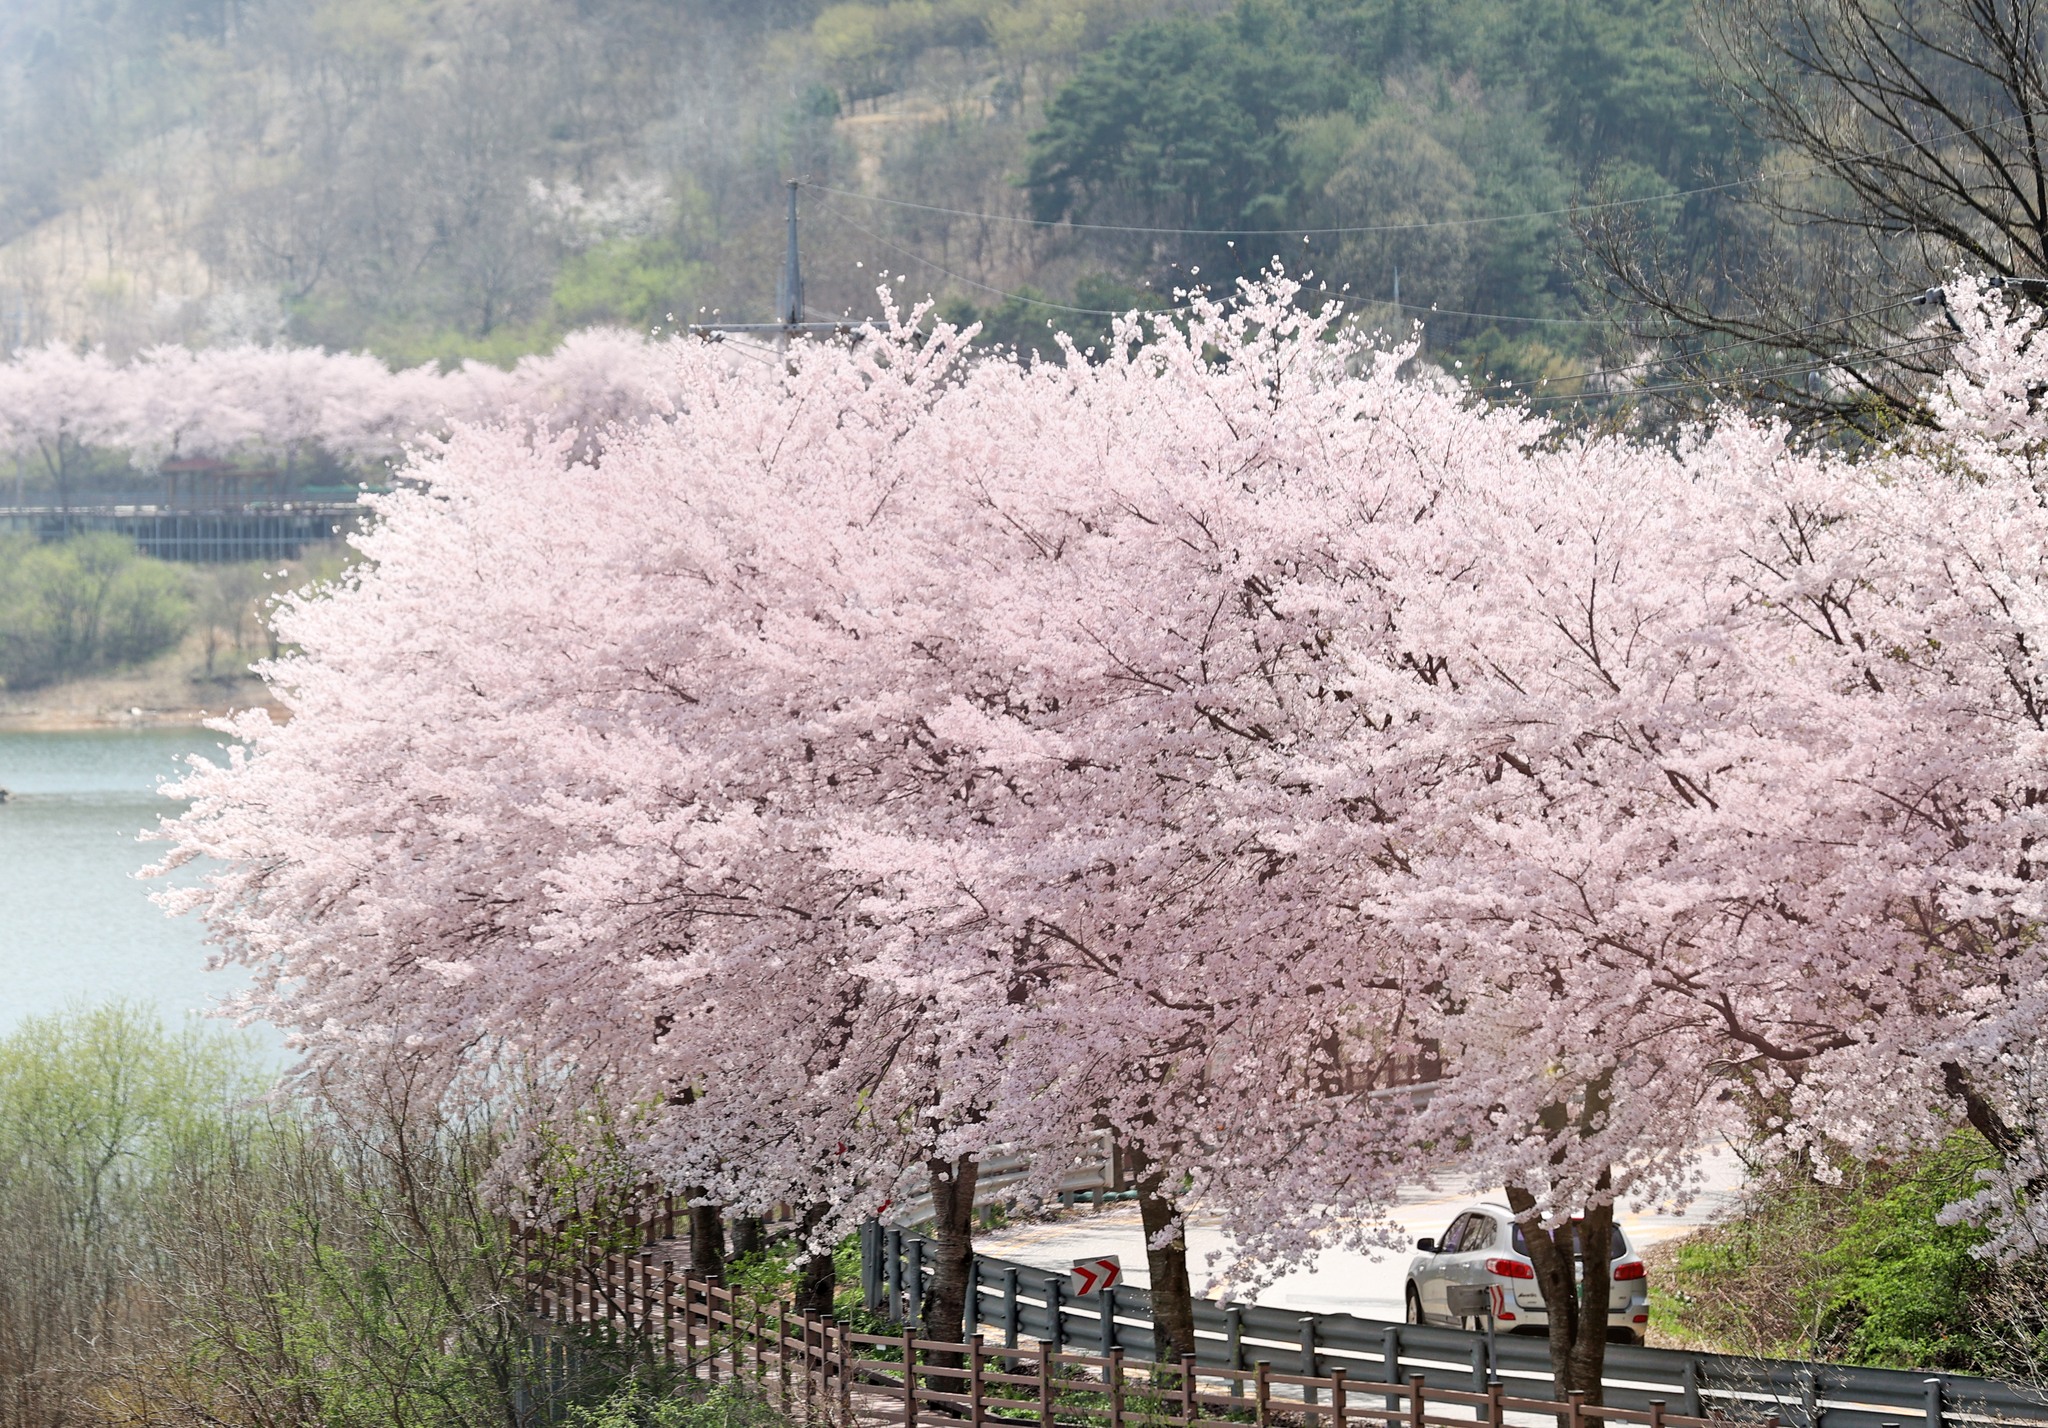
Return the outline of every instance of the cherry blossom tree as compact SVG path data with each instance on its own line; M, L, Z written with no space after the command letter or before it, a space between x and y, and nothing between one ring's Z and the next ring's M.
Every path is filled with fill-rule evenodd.
M1220 1209L1257 1277L1336 1244L1385 1243L1387 1197L1415 1165L1451 1165L1508 1190L1549 1310L1556 1389L1599 1392L1617 1202L1686 1200L1715 1133L1878 1147L1977 1124L2020 1176L1978 1208L2018 1242L2041 1161L2031 1078L2044 977L2037 945L2040 564L2033 333L1979 301L1968 317L1943 436L1856 459L1793 447L1783 429L1734 416L1667 449L1566 432L1418 378L1279 279L1171 325L1123 324L1092 363L968 359L961 334L906 319L853 344L795 344L785 364L734 367L706 346L602 335L507 374L409 375L418 431L440 432L360 540L368 561L338 588L289 603L271 686L292 720L236 719L246 750L188 776L171 858L220 861L203 887L176 894L256 976L242 1007L291 1028L312 1069L339 1072L365 1041L425 1047L450 1076L510 1057L559 1090L564 1116L596 1093L630 1110L647 1163L708 1205L803 1204L814 1251L887 1202L929 1193L940 1235L931 1331L950 1334L963 1316L978 1160L997 1145L1034 1152L1041 1183L1103 1128L1134 1157L1165 1341L1192 1347L1184 1205ZM1443 1067L1427 1098L1372 1094L1425 1045Z

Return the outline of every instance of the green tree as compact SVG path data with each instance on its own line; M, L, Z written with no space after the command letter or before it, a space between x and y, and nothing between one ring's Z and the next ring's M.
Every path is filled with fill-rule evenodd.
M1205 230L1269 228L1284 222L1297 195L1288 121L1335 106L1337 74L1309 47L1290 10L1271 0L1246 0L1231 15L1215 21L1182 17L1140 25L1119 36L1104 53L1089 60L1048 106L1045 126L1032 137L1027 180L1035 216ZM1180 251L1239 271L1261 265L1265 255L1214 238Z
M17 689L150 658L177 644L189 626L191 608L183 575L168 564L141 556L128 540L102 531L47 545L20 536L0 543L0 680Z

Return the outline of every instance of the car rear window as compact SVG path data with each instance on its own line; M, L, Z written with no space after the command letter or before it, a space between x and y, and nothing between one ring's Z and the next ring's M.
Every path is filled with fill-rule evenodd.
M1610 1260L1622 1258L1629 1252L1619 1227L1615 1226L1611 1230ZM1512 1248L1518 1254L1527 1257L1528 1249L1522 1224L1515 1223L1512 1233ZM1577 1238L1579 1226L1574 1222L1570 1227L1573 1254L1578 1255Z

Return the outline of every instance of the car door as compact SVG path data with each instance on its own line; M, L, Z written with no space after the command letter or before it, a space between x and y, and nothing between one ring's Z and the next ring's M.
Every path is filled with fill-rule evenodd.
M1457 1263L1458 1245L1472 1215L1468 1213L1456 1216L1434 1251L1417 1273L1417 1288L1426 1321L1440 1324L1448 1319L1446 1284Z
M1456 1253L1447 1269L1444 1283L1484 1287L1491 1284L1492 1278L1485 1268L1486 1259L1499 1252L1500 1234L1497 1223L1491 1215L1480 1212L1471 1212L1462 1218L1463 1224Z

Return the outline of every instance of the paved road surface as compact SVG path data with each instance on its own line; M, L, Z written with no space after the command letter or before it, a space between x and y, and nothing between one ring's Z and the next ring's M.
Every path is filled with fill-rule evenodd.
M983 1253L1046 1269L1066 1269L1075 1259L1111 1253L1121 1257L1126 1281L1142 1287L1148 1283L1142 1230L1135 1204L1118 1204L1097 1215L1078 1210L1051 1221L1013 1225L977 1236L977 1248ZM1314 1268L1291 1273L1257 1295L1258 1302L1277 1307L1397 1320L1403 1316L1403 1289L1410 1253L1358 1253L1327 1253ZM1706 1161L1707 1185L1683 1217L1657 1212L1620 1214L1623 1226L1638 1249L1681 1236L1730 1212L1743 1184L1740 1163L1724 1151ZM1409 1242L1420 1235L1441 1235L1455 1214L1475 1198L1500 1199L1498 1190L1479 1195L1441 1188L1403 1192L1393 1214ZM1230 1265L1230 1245L1215 1219L1195 1216L1190 1228L1190 1270L1198 1296ZM1207 1256L1220 1250L1222 1256L1212 1265Z

